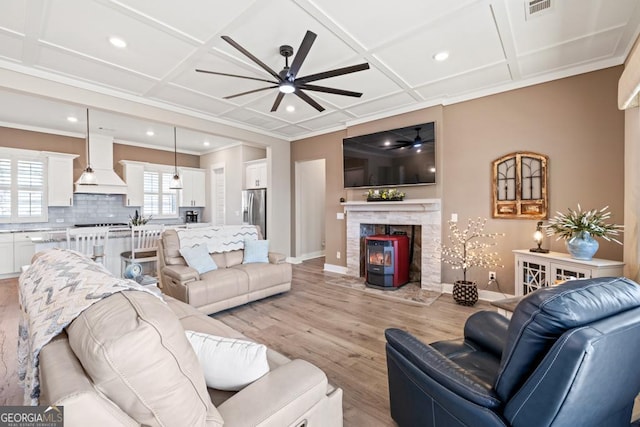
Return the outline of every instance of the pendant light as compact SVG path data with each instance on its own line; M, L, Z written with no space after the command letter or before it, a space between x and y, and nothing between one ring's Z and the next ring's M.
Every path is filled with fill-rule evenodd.
M91 166L90 155L89 132L89 110L87 107L86 116L86 140L87 162L87 166L80 177L77 183L79 185L97 185L96 177L94 172Z
M169 188L172 189L181 189L183 188L182 181L179 175L178 176L177 165L177 145L176 128L174 125L174 175L171 181Z

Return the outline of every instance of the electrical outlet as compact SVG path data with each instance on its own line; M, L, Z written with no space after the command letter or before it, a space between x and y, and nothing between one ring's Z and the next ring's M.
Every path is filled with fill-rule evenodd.
M496 277L496 272L490 271L489 274L489 280L496 280L497 276Z
M336 256L337 259L340 259L341 257L341 252L339 251L337 251Z

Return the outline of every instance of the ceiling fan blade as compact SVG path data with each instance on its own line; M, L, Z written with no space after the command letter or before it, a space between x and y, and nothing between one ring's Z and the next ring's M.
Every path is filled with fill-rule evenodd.
M293 60L289 70L288 75L295 77L299 70L315 40L317 36L316 34L310 31L307 31Z
M299 88L308 90L327 93L347 96L356 97L361 97L363 93L332 88L321 86L311 85L305 84L299 86Z
M195 69L196 72L205 73L224 76L240 78L253 80L266 82L276 84L278 84L278 82L270 80L246 76L231 74L218 72L199 69Z
M350 66L332 70L310 75L301 77L295 80L300 83L306 83L319 80L351 73L366 70L370 68L368 63L364 63L358 65Z
M278 91L278 94L270 111L273 112L277 111L278 108L285 94L285 93Z
M325 109L308 95L298 88L294 93L300 98L316 109L317 111L321 112L325 110Z
M257 64L274 77L275 77L278 82L282 81L281 80L280 76L272 69L252 54L232 39L228 36L221 36L223 40L224 40L238 50Z
M230 99L241 96L266 90L278 87L278 85L274 85L276 86L271 86L252 90L232 95L224 97L222 98L225 99Z

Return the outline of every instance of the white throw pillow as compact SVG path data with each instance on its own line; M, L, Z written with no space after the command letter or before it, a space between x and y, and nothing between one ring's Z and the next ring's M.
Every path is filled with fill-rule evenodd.
M266 355L267 346L249 341L220 337L188 330L185 333L195 352L203 369L207 386L218 390L237 391L243 388L269 372L269 367Z
M205 244L198 244L191 247L183 247L178 250L185 260L188 266L197 270L199 274L203 274L209 271L216 270L217 266L215 262L211 257Z
M268 263L269 261L268 255L269 249L269 240L255 240L245 239L244 244L244 253L243 264L254 263Z

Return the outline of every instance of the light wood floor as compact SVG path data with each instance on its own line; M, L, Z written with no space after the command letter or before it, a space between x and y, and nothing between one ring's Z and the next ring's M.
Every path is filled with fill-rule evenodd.
M331 383L342 388L344 392L343 406L345 426L395 426L389 415L388 391L385 352L384 329L391 327L399 327L407 330L426 342L461 336L464 322L469 315L480 309L492 309L487 303L479 302L473 309L456 305L449 295L443 295L430 306L417 305L367 294L362 291L326 284L325 279L336 274L321 271L325 259L320 258L293 266L294 279L291 292L254 302L213 316L250 337L271 347L292 358L302 358L321 368L327 375ZM0 405L22 404L22 391L17 384L16 369L17 322L18 316L17 279L0 281Z
M344 390L343 406L345 426L394 426L389 409L384 330L390 327L404 328L426 342L461 336L464 323L468 316L481 309L491 309L490 304L481 302L471 309L454 303L450 295L443 295L430 306L414 305L368 294L361 291L325 284L325 278L336 274L321 271L325 259L319 258L293 267L293 289L287 293L223 312L213 316L248 336L269 346L292 358L302 358L321 368L327 375L330 382Z

